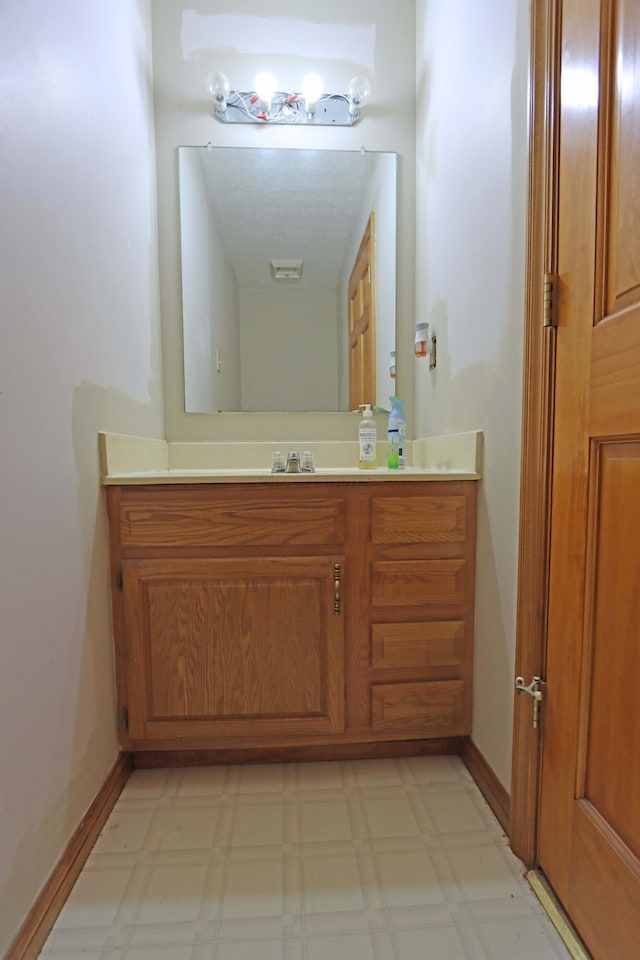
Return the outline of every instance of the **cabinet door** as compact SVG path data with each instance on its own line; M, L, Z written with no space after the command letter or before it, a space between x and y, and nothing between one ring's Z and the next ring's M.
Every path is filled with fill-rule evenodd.
M325 734L344 730L344 664L343 615L336 600L342 565L341 557L245 558L241 559L146 560L123 562L123 580L130 737L134 740L177 740L220 745L220 739L278 735Z

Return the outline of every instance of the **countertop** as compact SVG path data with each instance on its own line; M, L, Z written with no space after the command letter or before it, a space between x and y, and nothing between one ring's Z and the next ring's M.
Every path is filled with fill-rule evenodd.
M370 471L357 468L358 445L354 442L320 442L310 443L292 442L228 443L224 442L180 443L108 433L99 434L102 481L104 485L212 483L270 483L365 482L427 480L477 480L481 479L482 432L476 431L440 437L421 438L409 443L407 453L410 466L395 471L382 466ZM272 474L270 470L272 453L278 449L285 453L292 449L312 451L316 467L316 473ZM386 457L386 444L379 444L379 462Z

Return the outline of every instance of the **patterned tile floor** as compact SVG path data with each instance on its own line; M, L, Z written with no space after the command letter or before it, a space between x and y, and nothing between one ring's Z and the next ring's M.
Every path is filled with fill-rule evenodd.
M523 865L512 855L501 829L460 760L454 756L417 758L134 771L40 955L43 960L365 960L562 960L570 957L525 880Z

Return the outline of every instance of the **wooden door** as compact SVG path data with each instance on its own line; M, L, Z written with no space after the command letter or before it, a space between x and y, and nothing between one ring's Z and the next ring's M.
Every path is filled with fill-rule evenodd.
M367 225L349 281L348 294L349 336L349 398L350 410L356 410L362 403L376 404L376 366L374 272L375 262L375 236L374 232L375 218L372 211Z
M139 560L123 562L124 626L129 640L127 675L130 737L134 740L196 742L199 747L220 745L223 737L239 740L250 736L252 745L258 745L260 735L273 737L340 732L344 726L344 659L342 613L334 609L336 564L341 564L341 557Z
M596 960L636 960L640 953L640 4L635 0L564 0L562 11L558 251L559 289L547 667L547 701L543 749L539 845L539 862Z

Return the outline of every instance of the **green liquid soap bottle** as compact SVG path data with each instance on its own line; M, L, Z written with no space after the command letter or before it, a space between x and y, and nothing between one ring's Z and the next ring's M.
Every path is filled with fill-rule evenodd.
M405 469L406 424L406 417L404 411L404 400L393 395L390 399L392 405L388 422L388 469Z
M371 404L363 404L359 406L363 412L359 427L359 469L376 469L377 465L377 452L376 448L377 438L377 425L372 413Z

